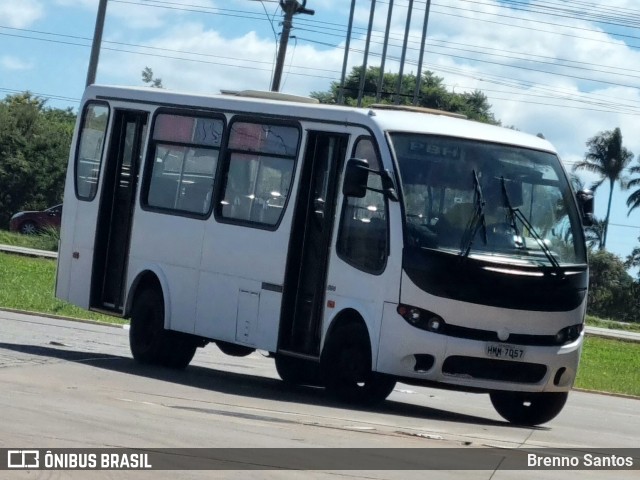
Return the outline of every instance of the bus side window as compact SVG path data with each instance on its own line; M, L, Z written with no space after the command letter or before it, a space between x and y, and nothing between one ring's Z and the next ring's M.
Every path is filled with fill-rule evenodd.
M225 167L226 177L223 187L218 213L223 219L271 227L275 227L281 219L290 189L299 141L299 129L293 126L237 121L232 123L229 141L229 151Z
M367 190L366 196L362 198L345 197L338 238L337 249L339 256L348 263L362 270L372 273L381 273L386 263L388 234L387 211L387 201L382 193ZM356 144L353 157L367 160L371 169L379 169L380 161L371 139L363 137ZM379 175L370 173L368 179L368 187L382 189L381 179Z
M91 103L86 106L83 116L83 122L75 158L75 188L77 197L82 200L92 201L96 196L102 160L104 142L109 116L109 109L108 105Z
M210 210L214 180L216 170L223 127L223 121L215 118L199 117L181 114L177 115L162 113L157 116L153 134L153 140L149 162L150 166L147 183L146 195L144 202L146 206L167 211L185 212L202 216L206 215Z

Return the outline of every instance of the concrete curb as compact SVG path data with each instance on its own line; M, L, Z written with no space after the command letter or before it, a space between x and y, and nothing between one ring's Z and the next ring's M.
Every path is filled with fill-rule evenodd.
M61 320L94 325L114 328L127 329L129 328L129 324L119 324L97 321L99 320L83 319L38 312L0 307L0 311L5 311L11 313L33 316L38 316L57 320Z
M55 252L35 249L31 248L15 246L7 245L0 245L0 251L8 253L12 253L27 256L49 258L53 259L57 259L59 253Z
M640 400L640 396L611 392L593 390L589 389L577 388L573 387L572 390L573 391L585 393L602 395L634 400Z

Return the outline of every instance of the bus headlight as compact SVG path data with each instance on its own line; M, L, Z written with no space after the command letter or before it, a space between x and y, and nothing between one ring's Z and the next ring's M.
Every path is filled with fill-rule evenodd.
M436 333L444 333L445 327L444 319L435 313L417 307L401 304L399 304L396 311L410 324L415 327L418 328Z
M583 328L583 324L577 324L561 329L555 336L555 343L558 345L562 345L571 343L577 339L580 335Z

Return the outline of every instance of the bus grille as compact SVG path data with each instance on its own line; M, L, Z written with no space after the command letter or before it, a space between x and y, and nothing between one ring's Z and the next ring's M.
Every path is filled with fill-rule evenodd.
M501 341L495 331L485 330L459 326L450 324L446 324L444 330L437 332L448 336L473 340L498 342ZM559 344L554 335L536 335L511 333L508 339L509 343L521 345L540 346L555 346Z
M544 377L547 371L547 367L541 364L518 362L462 356L450 356L445 361L442 368L442 374L456 376L466 376L478 379L534 384L540 382Z

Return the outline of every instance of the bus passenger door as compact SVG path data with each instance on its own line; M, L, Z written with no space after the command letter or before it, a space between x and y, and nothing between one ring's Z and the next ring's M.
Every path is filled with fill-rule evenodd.
M279 350L314 356L319 354L321 321L322 317L329 252L334 220L337 179L345 157L348 140L348 136L334 133L310 131L307 137L307 146L301 174L300 189L295 210L290 240L286 271L279 343Z
M97 224L91 292L91 307L118 312L122 312L123 300L123 290L126 274L130 234L139 166L146 129L148 114L144 112L124 110L116 110L106 168Z

